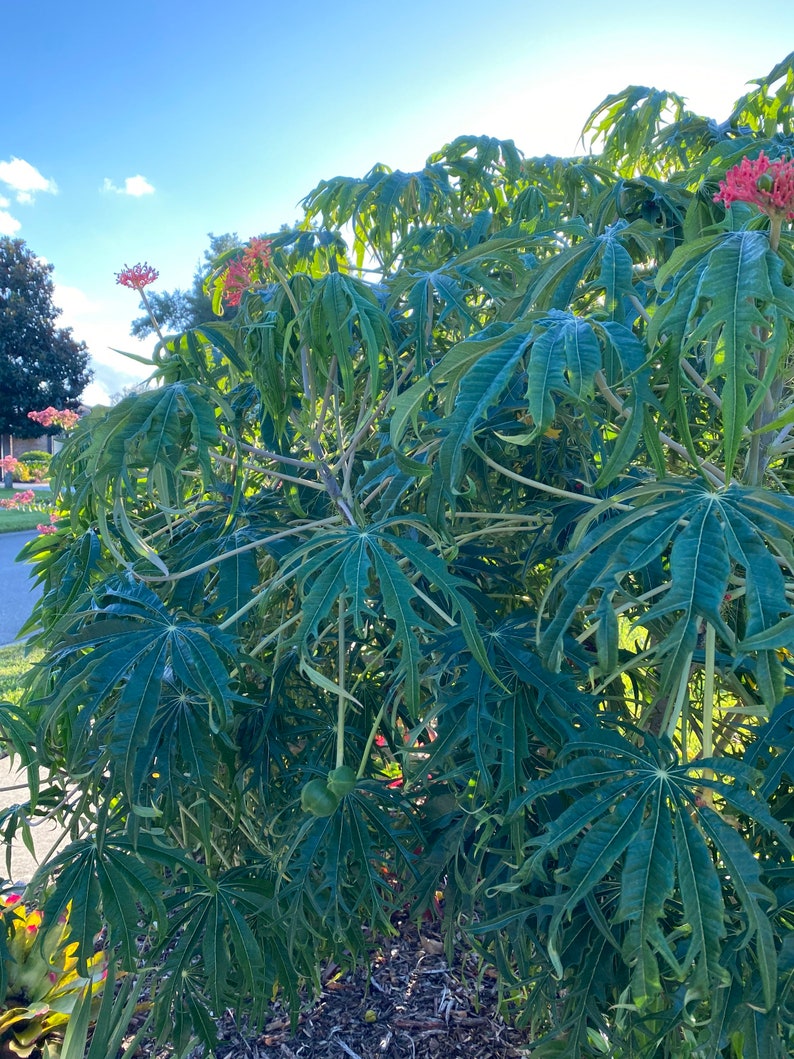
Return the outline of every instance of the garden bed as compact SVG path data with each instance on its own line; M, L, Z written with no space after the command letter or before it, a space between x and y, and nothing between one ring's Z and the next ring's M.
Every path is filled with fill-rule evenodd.
M219 1021L220 1043L215 1053L218 1059L345 1059L464 1059L513 1059L527 1054L531 1041L529 1031L511 1028L500 1015L496 975L470 952L456 958L449 966L438 933L432 929L420 932L407 918L397 923L398 934L384 940L368 972L366 968L343 974L333 967L326 969L321 997L302 1013L293 1033L288 1012L276 1008L263 1033L247 1034L230 1013ZM154 1051L151 1041L138 1052L149 1059L169 1059L174 1054L167 1048ZM190 1059L199 1059L203 1052L197 1048Z

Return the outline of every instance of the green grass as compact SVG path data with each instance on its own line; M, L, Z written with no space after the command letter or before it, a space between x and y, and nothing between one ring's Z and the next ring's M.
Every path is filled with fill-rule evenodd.
M34 663L43 656L43 651L39 649L32 649L27 652L24 644L14 644L0 649L0 699L14 703L18 702L22 692L22 679Z
M0 506L0 533L28 530L35 530L38 523L48 523L49 517L51 494L49 490L37 490L35 500L30 504L17 508L6 509ZM17 494L17 490L0 489L0 499L11 499Z

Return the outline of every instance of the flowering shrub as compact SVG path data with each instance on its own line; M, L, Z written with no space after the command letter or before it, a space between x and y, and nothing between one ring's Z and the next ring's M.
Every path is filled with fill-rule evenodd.
M714 201L721 202L728 208L733 202L743 202L756 205L763 212L770 216L776 215L789 220L794 219L794 159L772 161L761 151L756 159L743 158L740 164L727 171L724 180L720 182L720 190L714 197Z
M233 260L220 278L222 286L222 299L230 306L239 305L244 292L252 287L254 283L263 278L264 271L268 268L271 262L272 241L255 237L250 239L240 259Z
M794 1056L791 791L794 754L794 414L791 404L794 296L790 237L780 231L794 207L790 164L763 155L793 147L794 55L766 129L785 113L786 128L736 144L737 130L759 119L759 97L738 105L721 146L713 122L667 121L666 95L609 97L589 122L604 151L579 160L523 157L511 141L460 137L413 174L378 166L365 177L326 180L307 197L301 224L223 255L211 280L214 305L242 303L231 319L161 340L152 364L157 386L88 417L58 456L59 536L26 546L44 590L34 619L44 651L21 701L0 714L0 731L46 770L65 834L100 837L72 842L46 864L60 905L76 894L93 895L134 973L141 920L157 925L146 965L159 968L153 1026L163 1040L195 1030L212 1054L214 1015L233 1005L260 1025L277 987L297 1006L302 983L320 984L323 963L366 959L370 939L394 929L394 910L442 912L450 949L467 939L493 968L533 1039L533 1055L560 1059ZM719 203L749 202L769 216L729 216L712 200L715 165L729 152ZM71 928L90 945L97 909L75 899ZM141 265L125 281L143 297L153 270Z
M41 523L37 524L36 528L40 534L53 534L57 532L57 528L55 524L58 518L58 513L54 511L50 513L50 520L49 524L45 524Z
M3 475L7 473L15 473L19 465L19 461L13 456L8 456L0 459L0 471Z
M0 900L0 911L6 928L6 993L0 1005L0 1049L4 1055L26 1057L36 1052L53 1059L59 1055L62 1034L77 1003L86 988L95 996L101 991L106 977L106 956L101 951L88 958L89 977L81 977L77 971L77 942L70 942L69 913L71 906L49 927L44 926L42 912L22 905L20 895L12 894Z
M0 499L0 506L7 509L20 508L31 503L36 499L36 493L32 490L26 490L16 493L13 497L7 498Z
M28 412L28 418L45 427L59 426L66 430L75 426L79 420L79 416L76 412L66 409L59 410L51 406L39 411L32 411Z

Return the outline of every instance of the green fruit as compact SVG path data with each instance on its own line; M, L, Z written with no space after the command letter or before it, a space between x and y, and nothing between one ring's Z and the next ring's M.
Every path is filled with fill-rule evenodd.
M760 175L756 181L756 185L759 190L766 192L771 192L774 186L774 181L771 175L767 172Z
M327 778L327 787L339 800L352 791L356 784L357 779L356 774L353 769L348 766L341 766L329 772Z
M325 781L319 777L309 781L301 790L301 809L317 817L327 817L333 814L338 805L339 800L335 793L328 789Z

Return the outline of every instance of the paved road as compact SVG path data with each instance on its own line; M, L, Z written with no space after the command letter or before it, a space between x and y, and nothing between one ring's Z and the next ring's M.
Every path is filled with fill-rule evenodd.
M34 856L28 851L19 835L15 839L12 845L10 881L14 886L20 886L30 881L38 865L38 861L46 856L58 834L56 826L50 822L36 824L33 830ZM20 764L17 758L12 766L10 757L0 759L0 810L27 801L29 795L27 785L26 770L18 771ZM8 873L6 865L6 845L0 838L0 881L5 880Z
M30 579L30 566L14 561L25 542L35 536L35 532L0 533L0 646L12 642L32 611L38 591ZM0 759L0 809L26 801L25 772L17 773L18 761L13 767L9 758ZM11 879L15 884L30 880L36 866L36 862L18 838L13 845ZM34 830L34 842L38 856L42 856L52 843L54 833L51 826L45 825ZM7 876L4 845L0 839L0 881Z
M26 564L14 562L24 543L36 536L36 532L23 531L19 532L0 534L0 646L8 644L15 639L20 629L31 613L37 597L38 588L34 588L30 576L31 568Z

